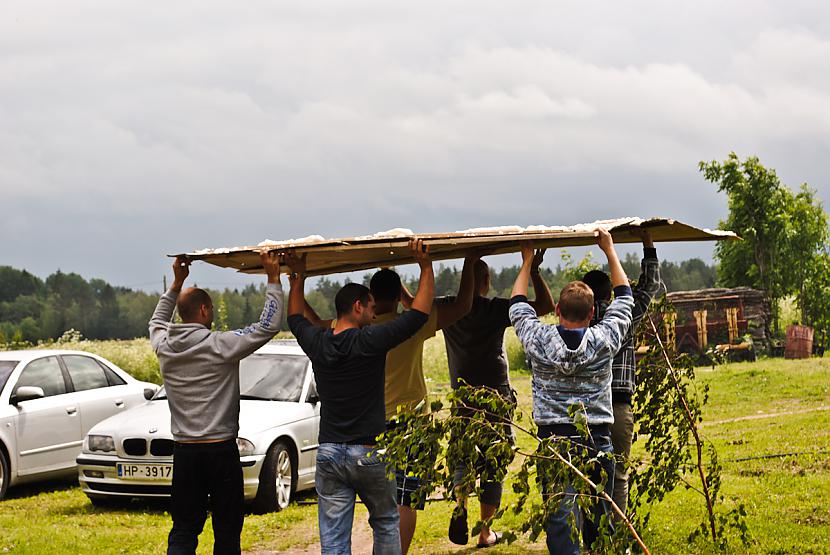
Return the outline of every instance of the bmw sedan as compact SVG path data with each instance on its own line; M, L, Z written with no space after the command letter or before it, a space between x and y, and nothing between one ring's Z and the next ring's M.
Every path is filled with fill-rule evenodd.
M237 440L243 472L245 498L256 513L278 511L288 506L296 491L313 488L320 408L309 360L295 341L273 341L240 362L240 428ZM173 442L167 398L162 388L149 402L99 423L92 429L84 440L83 453L77 458L80 486L94 504L102 504L115 499L169 497L172 483Z
M87 432L100 421L142 404L157 391L158 385L136 380L110 361L90 353L65 350L0 351L0 498L4 497L8 487L21 483L77 474L76 460Z

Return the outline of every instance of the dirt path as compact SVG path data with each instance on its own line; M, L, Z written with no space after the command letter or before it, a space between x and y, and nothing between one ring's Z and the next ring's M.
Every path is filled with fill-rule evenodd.
M356 514L352 531L352 551L355 555L372 554L373 539L372 532L365 515ZM277 554L286 555L318 554L322 552L319 540L304 547L293 547L289 549L280 551L263 550L247 551L243 552L243 555L273 555Z
M820 406L814 408L782 412L758 414L708 422L704 421L702 426L709 426L742 421L755 420L802 414L820 411L826 411L830 410L830 406Z

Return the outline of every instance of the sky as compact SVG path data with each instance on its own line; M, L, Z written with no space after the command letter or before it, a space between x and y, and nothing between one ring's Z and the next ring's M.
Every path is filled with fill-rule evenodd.
M307 236L346 237L401 227L420 232L439 232L494 225L564 225L625 216L664 216L711 228L726 216L726 198L698 173L698 161L756 155L793 188L806 181L826 204L830 197L830 3L798 1L601 2L597 1L348 1L146 2L5 0L0 21L0 263L45 276L58 269L137 288L158 289L171 264L165 254ZM261 280L201 265L192 271L201 286L233 286ZM712 244L661 245L662 257L677 260L695 256L711 260Z

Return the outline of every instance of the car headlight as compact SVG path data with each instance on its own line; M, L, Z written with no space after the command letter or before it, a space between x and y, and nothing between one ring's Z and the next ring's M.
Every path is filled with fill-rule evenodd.
M241 438L237 438L236 441L240 456L248 456L253 455L255 451L255 447L253 443L247 439Z
M115 451L115 445L112 437L103 435L89 435L87 438L87 449L92 452L98 451L105 452L111 452Z

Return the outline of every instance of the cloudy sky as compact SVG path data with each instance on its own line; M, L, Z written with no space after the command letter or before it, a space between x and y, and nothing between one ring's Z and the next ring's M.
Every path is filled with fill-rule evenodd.
M707 1L687 2L437 1L171 2L6 0L0 9L0 263L46 275L59 268L123 285L154 288L170 265L164 254L318 234L331 237L357 235L397 227L423 231L452 231L478 226L576 223L611 217L663 215L709 227L725 215L725 199L696 171L699 160L756 154L792 187L806 181L830 201L830 5L822 2ZM711 244L666 246L666 258L711 257ZM242 283L230 270L198 269L202 284Z

